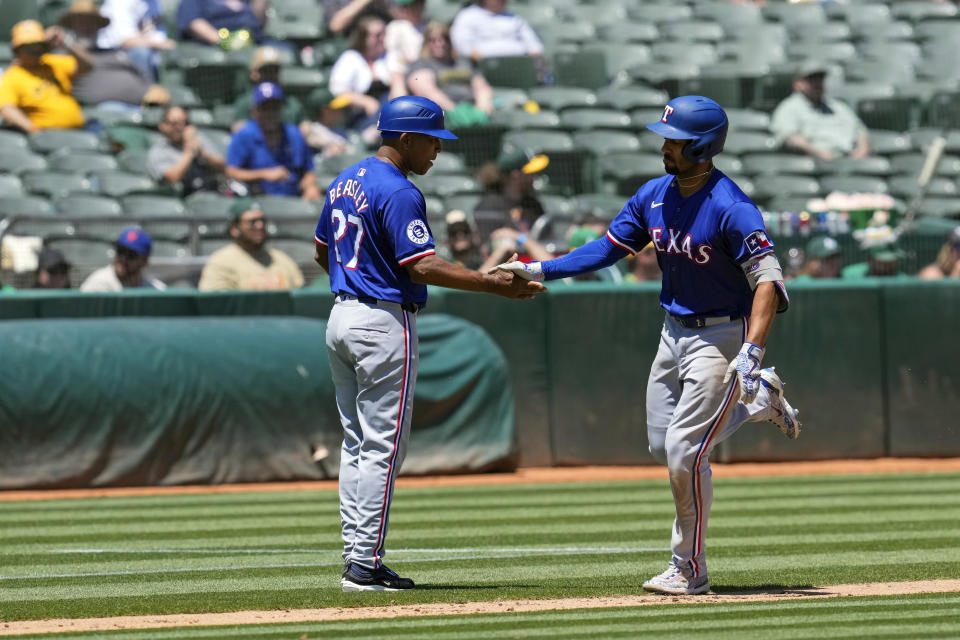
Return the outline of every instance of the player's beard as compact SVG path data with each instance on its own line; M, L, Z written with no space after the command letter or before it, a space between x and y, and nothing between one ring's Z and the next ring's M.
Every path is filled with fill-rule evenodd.
M677 166L674 161L666 156L663 157L663 162L665 170L668 174L675 175L679 175L679 170Z

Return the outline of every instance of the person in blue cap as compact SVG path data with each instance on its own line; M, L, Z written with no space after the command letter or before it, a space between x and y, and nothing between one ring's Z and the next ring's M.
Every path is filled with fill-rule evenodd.
M140 228L130 227L123 230L117 238L112 264L103 267L90 274L81 285L80 292L101 292L118 291L131 288L149 288L161 290L166 289L166 284L145 274L143 269L147 266L152 247L152 238Z
M424 195L406 176L427 174L444 141L457 138L445 128L443 111L434 101L418 96L406 96L393 99L383 107L377 126L383 141L375 155L364 159L341 172L329 185L315 236L317 263L330 274L330 287L336 299L327 324L326 343L344 435L339 476L344 569L340 580L343 592L408 590L415 586L410 578L402 578L383 564L390 506L396 474L404 458L412 417L412 404L419 360L416 314L427 303L427 285L491 293L513 298L531 298L544 287L504 273L486 274L453 264L437 257L434 236L427 220Z
M226 173L228 177L249 184L252 194L264 193L270 195L300 197L306 200L318 200L321 196L314 171L313 153L303 137L296 124L283 122L282 115L285 96L279 85L271 82L262 82L253 89L251 119L233 135L226 153Z

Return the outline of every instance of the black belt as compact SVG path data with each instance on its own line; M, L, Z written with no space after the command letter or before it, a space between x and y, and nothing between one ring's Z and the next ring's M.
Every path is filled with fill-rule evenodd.
M348 294L336 294L343 298L353 298L363 303L378 305L382 302L386 302L399 305L402 310L412 313L417 313L423 306L413 302L398 303L391 301L384 301L368 296L355 296Z
M740 319L740 316L722 316L718 317L698 316L679 316L670 314L672 319L685 328L691 329L702 328L735 321Z

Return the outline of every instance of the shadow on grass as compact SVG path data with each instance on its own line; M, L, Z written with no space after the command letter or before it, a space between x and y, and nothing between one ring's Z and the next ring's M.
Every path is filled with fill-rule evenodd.
M472 591L487 590L520 589L534 589L539 587L533 585L519 585L515 584L505 585L492 585L488 584L480 585L454 584L425 584L417 583L414 591L433 591L456 590Z
M772 584L765 584L761 585L737 586L712 585L711 592L716 594L733 595L787 595L791 594L796 595L822 595L826 593L823 587L819 587L811 585L794 585Z

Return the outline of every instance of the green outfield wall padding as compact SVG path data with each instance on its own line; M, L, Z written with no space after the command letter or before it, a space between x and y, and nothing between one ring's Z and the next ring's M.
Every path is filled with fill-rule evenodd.
M325 322L303 318L250 316L233 318L123 318L10 321L1 324L0 352L5 355L0 384L0 489L246 482L322 478L335 475L341 434L324 342ZM510 467L516 456L508 369L502 354L482 330L461 319L438 315L420 321L421 373L415 396L415 417L408 458L401 472L468 471ZM318 444L326 447L331 455L319 464L311 457Z
M889 454L895 456L960 456L960 332L960 287L948 280L896 284L884 288L885 350L886 393L889 400Z

